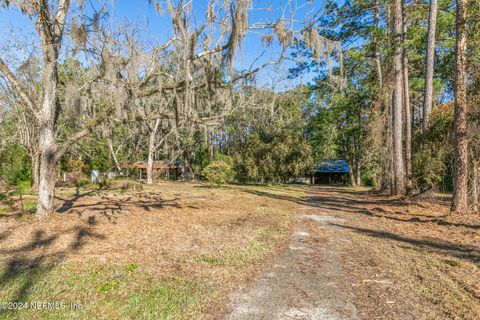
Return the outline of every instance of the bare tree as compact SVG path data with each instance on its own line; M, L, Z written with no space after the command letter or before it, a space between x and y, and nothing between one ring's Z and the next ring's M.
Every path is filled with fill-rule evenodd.
M173 119L172 102L175 90L175 85L171 71L167 65L172 61L161 61L161 54L167 57L165 60L171 58L171 54L165 55L165 51L175 39L172 38L162 45L157 47L150 54L140 47L139 43L135 42L130 35L128 49L132 58L130 68L132 71L128 76L129 87L133 92L134 97L132 101L133 106L133 110L136 115L138 120L146 131L148 136L147 143L147 184L152 184L154 179L154 165L156 152L166 140L169 134L165 132L168 128L165 126L170 123L169 119ZM145 76L139 78L137 70L144 70ZM158 142L159 133L163 134Z
M37 217L44 217L53 212L54 206L55 169L57 149L56 142L57 123L59 102L57 93L58 79L57 66L66 19L70 4L69 0L60 0L54 8L46 1L25 2L21 1L17 4L23 12L36 17L35 25L41 44L43 65L42 70L42 78L43 90L41 106L37 107L22 85L4 62L0 59L0 70L8 79L16 89L26 105L39 122L40 131L39 136L39 147L41 156L39 190L37 213ZM3 4L9 4L9 0Z
M66 0L59 0L54 3L45 0L41 1L1 1L0 6L14 5L20 8L24 14L35 20L35 27L39 38L41 53L41 91L38 105L18 78L4 60L0 58L0 72L7 78L27 109L31 113L38 125L39 131L38 149L40 153L39 184L39 192L37 206L37 217L42 218L46 217L54 211L54 205L56 166L57 162L73 144L90 133L112 110L111 105L97 113L90 105L87 121L74 133L68 136L62 137L63 143L58 147L58 120L63 107L59 95L60 88L58 71L67 18L72 6L72 1ZM95 46L103 50L101 57L102 62L99 68L92 68L92 78L88 80L83 88L86 92L93 93L92 87L95 83L109 68L122 67L122 64L112 64L112 56L103 55L109 51L98 42ZM85 46L87 39L87 30L85 26L72 23L70 31L73 43ZM91 22L97 28L99 13L95 12ZM121 74L113 71L113 78L117 79ZM92 100L93 96L84 99L87 103ZM83 1L78 1L78 7L83 6ZM104 34L98 30L99 35ZM108 62L102 58L107 58ZM85 15L81 16L86 19Z
M175 6L171 1L167 1L168 10L174 26L174 39L173 43L175 63L177 69L174 75L174 109L176 125L175 135L178 141L178 133L181 129L183 137L182 141L183 159L185 167L184 178L189 180L193 175L190 164L192 158L191 141L193 136L197 129L210 131L217 126L221 126L224 119L232 110L231 100L234 85L243 79L250 78L264 68L278 63L283 59L285 50L293 44L294 32L291 26L287 26L288 19L280 19L274 22L264 22L250 23L248 17L251 0L223 1L210 1L205 21L200 24L191 11L191 2L179 1ZM232 62L241 45L246 34L250 29L261 30L271 30L273 34L265 35L268 39L277 38L283 49L278 59L269 61L257 67L252 66L247 70L240 72L233 72ZM341 49L339 43L320 36L317 31L309 25L303 32L303 39L310 48L317 59L323 59L331 68L331 57L334 51L341 57ZM213 136L211 132L206 134L210 143L210 156L213 152ZM182 128L177 126L180 119L184 119ZM263 56L263 52L258 55Z
M32 116L39 131L37 147L40 157L37 215L41 219L54 211L56 164L69 148L80 139L86 136L107 117L130 104L136 106L148 103L158 104L154 115L145 113L142 121L149 121L149 163L153 164L155 152L166 140L164 135L169 134L174 142L173 148L181 151L186 170L185 177L191 176L192 138L197 130L210 130L221 125L232 109L232 98L235 94L235 87L241 80L251 78L261 70L282 60L288 47L294 44L295 34L312 49L314 56L325 61L331 69L333 57L338 57L342 68L342 55L340 43L322 37L314 27L320 18L317 14L303 22L295 19L295 6L288 0L291 16L272 21L249 22L248 14L253 5L251 0L224 1L220 0L209 1L205 20L201 22L192 11L192 1L165 1L173 25L173 37L166 47L156 48L149 63L151 67L138 72L138 49L127 33L122 37L99 25L100 16L107 10L93 11L90 18L83 9L83 1L62 0L54 1L22 1L0 0L0 7L15 5L27 16L34 21L40 49L41 83L39 97L35 98L25 88L13 66L1 56L0 70ZM259 65L252 64L248 70L234 71L232 63L248 31L254 29L271 39L276 38L283 49L278 58ZM81 77L65 87L59 80L59 67L70 55L80 51L86 53L88 66L83 72ZM172 43L172 70L162 70L155 62L160 52ZM58 130L59 119L70 115L73 125L69 130ZM294 32L292 27L299 24L306 25L304 29ZM116 157L110 140L109 146L111 155ZM69 35L71 41L64 41L65 35ZM74 49L67 47L70 43L74 45ZM117 171L120 164L115 160ZM89 37L94 33L95 39ZM156 7L162 6L156 2Z
M147 146L148 150L147 163L147 184L152 184L154 181L154 169L155 155L158 149L162 146L173 131L173 128L171 128L169 119L172 117L169 113L167 107L171 105L171 101L155 102L159 100L157 99L153 102L145 102L141 103L143 106L143 118L142 122L146 128L148 133L148 142ZM149 105L152 110L149 114L145 110ZM148 115L155 117L149 119Z
M467 10L468 0L457 0L456 29L456 50L455 55L456 59L455 64L455 92L454 133L455 162L454 175L454 190L451 207L451 213L464 213L468 212L468 132L467 109Z
M25 110L17 110L16 114L18 122L18 133L19 145L26 151L29 156L31 160L32 170L32 188L37 189L39 185L40 152L39 150L38 135L38 125Z

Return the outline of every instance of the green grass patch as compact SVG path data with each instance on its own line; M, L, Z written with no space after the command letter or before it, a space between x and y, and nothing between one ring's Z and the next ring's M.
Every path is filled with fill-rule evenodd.
M31 189L31 182L29 181L21 181L16 185L15 194L20 195L25 195L30 193Z
M125 268L125 270L131 272L136 270L137 268L138 270L138 265L135 263L132 263L128 264Z
M282 237L285 230L281 228L269 227L271 228L264 228L259 230L255 239L244 247L231 249L226 251L215 254L203 255L198 257L197 261L205 263L212 267L217 266L242 267L260 260L264 258L268 254L272 252Z
M112 279L110 279L105 282L104 282L97 287L97 292L99 292L99 293L112 291L118 286L118 282Z
M177 277L164 279L154 278L145 273L137 272L133 273L133 264L128 268L117 268L100 265L95 262L84 262L52 264L31 267L32 261L27 258L18 258L15 262L10 261L0 269L0 302L15 301L57 302L62 303L67 307L62 309L38 310L31 309L11 310L0 310L0 319L153 319L180 319L193 317L192 310L199 300L202 293L201 286L191 280Z
M211 266L221 266L225 265L225 259L220 255L210 254L212 255L201 255L198 259L199 262L203 262Z
M150 311L147 317L149 319L178 319L187 316L189 308L193 306L197 303L199 296L198 286L196 282L186 280L182 278L176 278L167 282L157 283L149 287L149 290L144 290L133 294L128 297L128 311L125 315L131 318L143 313L145 309Z
M443 260L444 263L451 266L456 267L461 267L459 268L463 267L463 265L460 261L456 260L444 259L446 260Z
M32 212L30 211L35 211L36 209L36 202L31 200L25 200L24 203L24 209L27 211Z

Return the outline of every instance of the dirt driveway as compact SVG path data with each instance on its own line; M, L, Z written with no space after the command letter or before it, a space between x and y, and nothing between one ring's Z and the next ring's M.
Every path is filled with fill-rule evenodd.
M230 296L230 312L225 318L229 320L256 319L473 319L480 317L480 276L478 267L480 262L480 241L479 224L471 224L471 217L452 217L445 219L440 216L448 211L448 199L438 198L427 204L404 200L392 199L362 191L354 191L344 188L312 187L311 195L295 218L295 224L285 249L275 257L256 281L241 288ZM454 244L451 239L458 240Z

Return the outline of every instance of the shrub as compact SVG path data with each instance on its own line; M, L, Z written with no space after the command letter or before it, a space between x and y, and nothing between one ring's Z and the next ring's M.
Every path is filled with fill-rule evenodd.
M81 179L79 180L74 180L73 185L74 183L74 185L77 189L86 187L87 186L90 184L90 181L86 179Z
M231 166L225 162L220 160L221 161L214 161L209 164L203 171L205 178L210 182L214 184L219 185L226 183L233 175Z
M30 213L34 213L36 210L36 202L30 200L26 200L24 203L24 210Z
M128 181L124 183L123 183L120 187L121 192L125 192L129 190L135 191L139 191L143 190L143 186L142 184L137 182Z
M110 179L104 178L103 179L99 179L101 180L96 184L98 185L98 189L109 189L111 184L111 183Z
M18 145L10 145L0 153L0 180L4 180L6 182L10 185L16 185L22 181L29 181L31 178L31 174L30 159L26 152Z
M29 181L19 181L18 183L17 181L15 192L18 195L22 195L29 194L31 190L31 182Z

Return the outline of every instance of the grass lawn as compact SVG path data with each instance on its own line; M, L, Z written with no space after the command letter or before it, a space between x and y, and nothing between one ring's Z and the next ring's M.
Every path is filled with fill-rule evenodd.
M211 319L223 312L228 292L251 277L280 245L290 226L292 216L308 193L308 186L288 186L270 187L229 185L221 188L211 188L204 184L164 182L136 191L126 190L117 185L107 190L77 190L70 188L59 188L57 195L58 212L47 221L38 221L30 214L17 215L6 207L2 207L0 213L0 302L27 302L29 305L1 305L0 319L126 319ZM25 196L30 211L34 197ZM45 302L52 305L38 304Z

